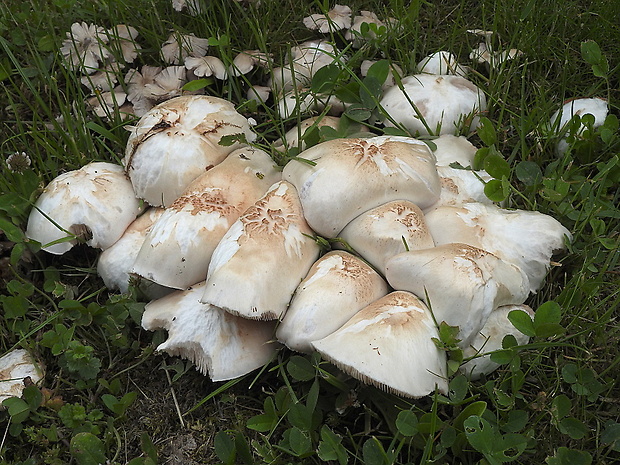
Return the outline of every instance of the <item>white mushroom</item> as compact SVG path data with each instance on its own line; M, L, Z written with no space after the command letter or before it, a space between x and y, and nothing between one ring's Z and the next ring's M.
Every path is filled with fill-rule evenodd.
M268 154L261 150L248 147L233 151L224 161L195 179L180 197L172 203L150 229L134 262L132 272L161 285L178 289L186 289L192 285L206 279L209 263L214 249L232 224L248 208L267 192L271 185L281 179L281 174Z
M452 168L448 166L438 166L437 170L440 177L441 189L439 200L429 208L425 209L425 214L441 206L459 206L468 203L476 202L480 203L489 204L493 203L484 192L485 184L493 178L484 170L473 171L468 169L464 169Z
M327 14L313 14L303 19L303 23L305 27L311 30L317 30L322 33L334 32L343 29L348 29L351 25L352 21L351 17L352 11L349 6L336 4Z
M502 209L494 205L484 204L474 202L456 206L442 206L426 213L426 222L436 245L460 242L486 250L500 258L517 266L526 275L529 289L533 293L539 289L550 266L550 260L553 253L565 248L565 240L572 238L570 232L552 217L535 211L511 210Z
M252 319L277 319L282 317L297 286L307 273L319 254L319 248L313 237L313 232L306 223L298 195L293 185L284 180L273 185L265 195L245 212L231 227L214 251L208 271L207 284L202 301L217 306L237 315Z
M465 77L468 71L467 68L459 64L455 55L450 52L444 51L438 51L422 59L417 65L417 72L421 73L437 75L456 75Z
M490 314L484 326L469 345L463 349L463 354L464 358L476 357L470 360L459 367L460 371L474 380L479 378L483 374L488 374L497 369L500 365L492 361L490 354L491 352L502 349L502 342L505 336L510 335L514 336L518 345L526 345L529 341L529 337L525 335L515 328L508 318L508 314L512 311L517 310L523 311L529 314L533 318L534 314L533 310L527 305L506 305L498 308Z
M321 339L337 330L360 310L388 293L388 287L383 278L362 260L347 252L333 250L316 261L303 281L299 284L288 309L277 329L276 335L279 341L285 344L291 349L302 352L312 353L311 342Z
M464 136L456 136L452 134L443 134L431 141L435 146L433 152L437 160L437 166L448 166L453 163L458 163L464 167L468 167L472 165L474 160L475 155L478 149Z
M550 119L550 127L552 131L557 133L562 138L558 141L557 148L558 154L562 155L568 150L569 145L565 137L569 124L573 117L577 116L582 117L588 114L594 117L593 127L595 128L603 124L608 114L609 110L608 104L606 100L599 98L579 98L567 101L559 110L554 113ZM585 129L585 125L581 123L576 133L578 137Z
M388 89L379 103L387 113L396 123L400 123L413 134L452 134L472 131L478 126L480 113L486 110L487 106L485 94L475 84L460 76L445 75L441 76L424 74L412 75L402 79L402 88L395 86ZM393 122L389 119L384 122L388 126L394 126Z
M409 397L421 397L429 394L436 390L445 394L448 388L445 353L437 348L432 339L439 337L437 328L427 307L415 296L407 292L393 292L362 309L337 331L322 339L312 343L315 349L325 358L348 374L368 384L374 385L390 392Z
M438 199L440 185L433 154L424 143L410 138L381 136L367 139L337 139L321 143L303 152L298 156L315 164L293 160L286 165L283 171L283 179L289 180L297 187L308 224L319 234L326 237L334 237L352 220L363 212L390 201L399 199L408 200L423 208L428 207Z
M200 372L208 375L214 381L224 381L242 376L266 364L274 357L278 344L273 341L274 322L253 321L237 317L214 306L201 303L200 297L204 291L205 284L201 283L186 291L178 291L147 304L142 319L142 325L146 330L167 329L168 339L158 346L157 350L191 360Z
M15 349L0 357L0 410L3 409L2 402L6 399L12 397L21 397L23 391L26 386L24 382L29 378L32 383L37 384L43 379L43 369L42 365L36 362L26 349Z
M255 137L246 119L236 111L232 103L216 97L195 95L175 98L167 101L155 107L142 117L132 131L128 141L124 161L125 168L132 181L136 194L154 206L168 206L177 199L192 181L206 170L221 162L232 151L242 146L239 141L227 146L218 144L223 136L239 134L249 142L253 141Z
M92 247L106 249L116 242L122 235L127 227L141 211L140 203L133 191L131 183L125 175L121 166L103 162L93 162L79 169L62 174L48 184L38 199L29 216L26 235L42 244L45 251L55 254L62 254L69 251L80 239Z
M342 231L339 236L345 240L356 252L360 254L380 272L385 273L385 264L388 259L400 253L410 250L424 249L434 247L434 243L425 221L423 212L412 202L400 200L396 200L367 211L350 222Z
M520 270L516 267L481 249L458 243L452 243L428 249L405 252L388 260L386 267L386 279L393 288L412 292L425 301L432 311L438 323L443 321L452 326L458 326L461 347L466 347L482 328L491 312L499 306L511 304L522 304L530 292Z

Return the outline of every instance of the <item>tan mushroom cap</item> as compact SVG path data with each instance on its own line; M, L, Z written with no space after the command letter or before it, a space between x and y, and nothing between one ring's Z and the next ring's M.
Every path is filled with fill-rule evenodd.
M384 94L380 104L391 117L413 134L454 134L462 131L471 132L478 126L479 121L478 114L486 110L487 104L483 91L470 81L460 76L444 75L417 74L402 79L403 90L397 86L389 88ZM384 123L388 126L395 125L389 119ZM420 113L420 117L412 106L410 100Z
M486 250L500 258L517 266L526 275L529 289L533 293L539 289L550 266L551 257L555 251L565 249L565 236L569 241L572 237L568 230L552 217L535 211L508 210L492 205L472 202L456 206L440 207L426 213L426 220L436 245L460 242Z
M158 105L145 114L134 127L128 140L124 161L125 168L132 182L137 196L144 199L153 206L168 206L178 198L192 181L206 170L218 164L232 151L241 147L242 143L236 142L229 146L219 145L221 138L226 135L243 134L250 143L255 137L246 118L237 112L231 102L216 97L200 95L192 95L173 98Z
M4 409L1 402L10 397L21 397L23 391L25 387L24 381L28 378L35 384L39 383L43 378L43 367L35 361L28 351L24 349L15 349L0 357L0 410Z
M360 254L380 272L385 273L385 264L388 259L407 250L426 249L434 246L433 239L426 225L424 215L418 206L411 202L402 200L396 200L387 203L363 213L348 224L342 231L339 236L345 240L356 252Z
M106 249L116 242L142 209L134 193L130 182L125 175L121 166L110 163L94 162L86 165L79 169L62 174L50 182L39 197L29 216L26 235L44 245L70 237L65 230L84 240L89 245L96 248ZM77 238L44 247L43 250L55 254L62 254L68 251L77 243Z
M191 360L202 374L208 374L213 381L224 381L244 375L264 365L272 359L278 346L273 340L275 323L249 320L235 316L214 306L201 303L200 298L205 289L203 283L185 291L177 291L160 299L152 301L146 305L142 320L142 326L148 330L164 329L168 331L168 339L158 346L157 350Z
M286 313L278 327L276 334L277 338L291 349L302 352L313 352L311 342L327 336L339 328L361 309L388 293L388 286L384 279L361 259L347 252L341 251L331 251L316 261L304 279L297 288Z
M490 354L491 352L502 349L502 342L505 336L510 335L514 336L518 345L524 345L528 343L530 338L515 328L508 318L510 312L516 310L524 311L533 318L534 312L528 305L506 305L498 308L491 313L483 327L472 341L471 344L463 349L463 358L476 357L463 364L458 369L464 374L475 380L484 374L488 374L497 369L500 365L492 361Z
M421 397L429 394L436 390L445 394L448 388L446 376L446 353L437 348L432 339L439 337L437 328L427 307L414 295L407 292L393 292L362 309L343 326L332 334L311 344L321 355L348 374L366 383L371 384L393 393L409 397Z
M212 253L233 222L237 220L242 213L267 192L271 185L281 179L281 174L268 154L260 149L245 147L232 152L225 160L193 181L179 198L171 204L150 229L136 258L132 272L158 284L177 289L184 289L206 279L208 268Z
M231 227L214 250L208 272L207 283L202 301L217 306L237 315L252 319L278 319L283 316L296 287L306 275L319 254L319 248L313 237L314 233L306 223L298 195L293 185L284 180L273 185L265 195L247 210Z
M438 323L443 321L452 326L458 326L460 331L461 346L466 347L482 328L491 312L499 306L511 304L522 304L530 292L519 268L481 249L458 243L452 243L428 249L405 252L388 260L386 267L386 278L393 288L412 292L427 303L431 309Z
M430 206L439 198L440 185L433 154L424 143L412 138L381 136L367 139L336 139L321 143L301 153L298 157L311 161L314 165L296 160L289 162L283 170L283 178L295 185L299 193L306 219L313 230L324 237L335 237L349 222L362 213L392 200L408 200L423 208Z

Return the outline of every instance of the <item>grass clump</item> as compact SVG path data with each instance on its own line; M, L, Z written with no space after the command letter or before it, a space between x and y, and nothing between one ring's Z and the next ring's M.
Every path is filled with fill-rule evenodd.
M378 129L380 82L392 62L411 75L419 59L440 49L450 50L473 68L470 78L484 89L490 107L474 140L483 150L477 160L495 176L487 193L507 206L540 211L556 217L575 236L566 253L552 268L543 288L526 302L537 311L533 322L514 314L513 323L532 340L522 347L508 337L491 359L501 365L498 371L474 382L452 370L449 393L415 400L404 400L344 377L316 354L303 356L283 350L263 371L226 383L213 383L195 371L189 363L153 352L166 336L162 332L146 333L139 326L145 300L135 292L119 295L107 291L96 274L97 252L78 246L61 258L43 254L23 234L29 212L43 187L57 175L94 160L120 162L133 118L122 114L119 100L100 116L90 110L85 100L102 95L81 84L82 75L67 67L59 51L74 21L110 28L122 23L138 29L139 55L128 67L165 66L159 50L172 31L209 39L211 53L228 65L241 50L257 50L274 55L272 68L285 61L291 45L320 36L302 27L304 16L329 9L329 2L198 2L205 10L196 17L164 0L111 1L35 0L0 4L0 151L3 160L0 178L0 275L3 283L0 352L25 347L46 367L44 384L27 386L21 399L7 400L0 415L0 463L12 464L297 463L383 464L434 463L612 464L620 457L618 330L620 134L618 128L620 33L614 23L615 7L610 1L552 3L540 0L514 2L449 0L441 3L357 0L349 4L354 12L371 9L381 18L397 17L403 29L368 28L363 46L354 49L339 31L326 36L348 57L311 79L310 91L334 94L349 103L348 120ZM194 89L232 100L245 115L257 119L258 144L270 150L282 165L299 154L294 149L280 156L272 148L276 140L302 118L297 113L282 119L271 100L257 103L246 98L250 85L266 85L270 70L258 67L248 75L226 80L207 78ZM586 117L572 122L567 133L568 150L559 156L556 151L557 136L546 124L564 100L576 97L606 97L611 115L597 128ZM469 62L468 55L480 40L467 29L495 30L491 44L498 50L519 49L524 55L494 68ZM452 330L443 328L440 344L456 367L462 360ZM345 126L338 130L316 129L305 136L309 145L348 133ZM364 59L383 60L366 78L356 72ZM122 91L129 90L125 69L116 76Z

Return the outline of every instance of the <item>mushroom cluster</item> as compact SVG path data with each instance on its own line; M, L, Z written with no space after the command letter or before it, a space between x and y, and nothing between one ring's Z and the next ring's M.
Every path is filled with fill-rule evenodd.
M282 344L298 352L317 352L351 376L404 396L419 397L448 387L445 352L434 344L440 322L459 327L460 346L472 358L461 369L474 378L497 367L481 355L501 345L502 335L519 333L507 323L507 309L531 310L523 305L529 294L540 288L554 252L562 249L570 233L553 218L536 212L502 209L482 194L487 173L449 167L454 162L470 167L476 148L463 137L446 134L435 139L432 151L425 142L411 137L375 135L369 132L323 142L302 151L280 171L268 153L247 143L255 138L245 117L236 112L231 103L215 97L195 95L174 98L152 108L132 127L123 167L99 162L60 176L45 189L30 217L27 234L51 253L63 253L79 240L103 249L97 268L107 287L125 292L135 282L153 300L146 305L142 325L149 330L166 329L169 337L157 349L192 360L200 371L218 381L236 378L268 363ZM321 255L321 243L335 243L334 250ZM230 135L235 142L225 146L217 142ZM107 218L95 216L105 210Z

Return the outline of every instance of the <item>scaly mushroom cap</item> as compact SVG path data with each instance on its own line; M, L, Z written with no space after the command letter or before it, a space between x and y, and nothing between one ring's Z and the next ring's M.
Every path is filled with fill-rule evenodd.
M368 210L393 200L408 200L423 208L430 206L439 198L440 184L433 154L424 143L412 138L381 136L367 139L336 139L321 143L303 152L299 156L314 163L314 165L296 160L289 162L283 170L283 178L291 182L298 190L306 219L314 231L325 237L335 237L351 220Z
M0 357L0 410L4 409L2 402L6 399L12 397L21 397L23 390L25 386L24 382L27 377L34 383L39 383L43 378L43 370L42 366L35 362L30 354L25 349L15 349Z
M424 249L434 247L434 243L425 221L423 212L412 202L400 200L396 200L372 209L362 214L350 222L342 231L340 235L356 252L360 254L377 269L383 273L385 272L385 264L388 259L407 250Z
M206 279L209 263L214 249L232 224L244 211L265 194L272 184L281 179L281 173L276 168L270 156L262 150L246 147L234 151L221 163L203 174L191 183L186 190L163 214L154 224L147 235L134 263L132 272L158 284L177 289L186 289L190 286Z
M458 243L452 243L428 249L405 252L388 260L386 267L386 279L394 289L411 291L428 304L438 322L444 321L451 326L459 326L461 345L465 348L481 329L492 311L501 305L520 304L524 302L529 292L521 272L518 268L481 249Z
M397 86L388 89L379 103L391 117L413 134L454 134L464 131L473 131L478 125L479 121L478 114L486 110L486 96L476 85L461 76L419 74L402 78L403 89ZM426 123L424 124L410 103L411 100ZM385 120L386 126L394 126L391 121Z
M101 253L98 260L97 267L97 272L104 282L107 288L113 290L117 289L124 293L128 292L129 288L130 274L135 260L148 232L154 223L163 213L164 209L152 207L131 223L119 240L110 247Z
M224 381L242 376L264 365L272 359L278 346L273 340L275 324L271 322L252 321L232 315L214 306L201 303L200 299L206 284L202 283L185 291L178 291L147 304L142 319L142 326L148 330L164 329L168 331L168 339L158 346L157 350L191 360L202 374L208 374L213 381Z
M439 338L437 328L427 307L415 296L407 292L392 292L361 310L339 329L327 337L312 343L315 349L326 359L348 374L368 384L372 384L390 392L409 397L421 397L429 394L436 389L445 394L448 388L446 377L446 360L445 353L437 348L431 338Z
M135 196L130 180L125 176L122 166L101 162L93 162L79 169L62 174L48 184L38 199L29 216L26 235L44 245L68 237L67 231L82 239L92 247L106 249L116 242L122 235L125 230L141 211L140 201ZM68 251L77 243L77 238L44 247L43 250L55 254L62 254Z
M327 336L337 330L362 308L387 294L389 288L383 278L362 260L347 252L341 251L333 251L323 256L313 265L305 279L298 286L288 309L276 332L277 338L291 349L302 352L312 353L311 342Z
M458 207L443 206L426 213L427 224L436 245L448 244L454 242L462 242L485 250L520 268L527 278L529 291L535 292L540 288L550 265L550 260L553 253L565 248L565 235L570 241L572 237L569 231L553 218L536 211L506 210L493 205L486 205L479 203L466 203Z
M280 319L284 314L295 289L319 255L319 247L313 238L314 234L305 221L298 195L293 185L284 180L273 185L265 195L247 210L231 227L214 250L208 271L207 284L202 301L222 308L236 315L252 319Z
M447 166L437 166L437 170L440 178L441 190L438 201L430 207L425 210L426 215L430 211L443 206L459 206L468 203L476 202L486 204L493 204L484 191L485 183L493 179L486 171L482 170L476 171L454 168Z
M463 356L466 358L482 355L477 357L465 363L459 367L460 371L474 380L479 378L483 374L488 374L497 369L500 365L492 361L489 355L483 355L498 350L502 349L502 341L506 335L514 335L518 345L526 345L529 341L529 337L525 335L515 328L508 318L508 314L514 310L520 310L526 312L533 318L534 314L533 310L527 305L506 305L498 308L490 314L484 326L469 345L463 349Z
M246 118L239 114L232 103L220 98L201 95L194 95L174 98L157 105L142 117L132 131L128 141L124 161L125 168L133 184L137 196L144 199L153 206L168 206L178 198L192 181L206 170L218 164L232 151L242 146L238 141L229 146L219 145L221 138L226 135L243 134L250 143L255 137Z

